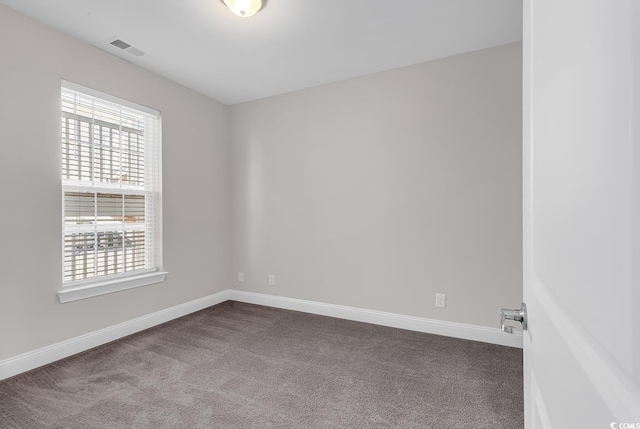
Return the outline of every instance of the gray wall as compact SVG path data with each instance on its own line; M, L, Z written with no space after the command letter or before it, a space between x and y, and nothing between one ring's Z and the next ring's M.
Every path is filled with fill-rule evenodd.
M500 307L518 307L522 299L521 160L521 43L516 43L233 106L230 112L233 248L231 286L249 291L451 321L496 327ZM434 308L435 292L447 294L447 308ZM236 276L239 271L245 272L245 283L237 283ZM268 286L268 274L276 275L276 286Z
M0 180L3 185L3 201L0 218L0 360L205 296L228 288L230 259L229 245L228 114L228 107L120 59L59 33L0 5L0 149ZM60 78L161 110L163 120L163 149L164 267L170 274L164 283L60 305L56 295L61 285L60 92Z

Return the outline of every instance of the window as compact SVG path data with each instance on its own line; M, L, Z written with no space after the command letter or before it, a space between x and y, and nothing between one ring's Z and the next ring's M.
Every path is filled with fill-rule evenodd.
M73 300L162 281L166 273L159 273L160 253L160 121L159 112L68 82L63 82L61 94L61 117L63 253L63 288L59 293L61 302Z

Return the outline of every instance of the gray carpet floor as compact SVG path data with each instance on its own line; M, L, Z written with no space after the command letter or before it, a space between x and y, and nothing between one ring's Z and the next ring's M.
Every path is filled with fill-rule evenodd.
M523 428L522 351L518 349L415 332L229 301L108 344L0 382L0 428L107 428L111 429L156 428L499 428Z

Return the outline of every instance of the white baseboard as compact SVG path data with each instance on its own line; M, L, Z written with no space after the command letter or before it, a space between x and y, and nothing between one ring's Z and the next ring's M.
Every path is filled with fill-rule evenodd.
M38 367L115 340L166 322L229 300L230 290L226 290L221 292L175 306L90 333L0 361L0 380L25 372Z
M521 334L507 334L498 329L459 323L442 321L379 311L255 293L229 289L217 293L90 333L0 361L0 380L5 379L78 353L206 308L230 300L327 316L416 331L507 346L522 348L523 339Z
M372 310L276 296L235 290L230 290L229 299L236 301L298 311L356 321L434 334L519 348L523 348L523 338L522 333L508 334L499 329L460 323L443 321Z

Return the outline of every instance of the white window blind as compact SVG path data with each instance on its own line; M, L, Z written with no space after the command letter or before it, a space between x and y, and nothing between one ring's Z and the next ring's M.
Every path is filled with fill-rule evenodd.
M61 96L63 223L63 286L68 287L100 280L105 280L156 271L158 267L160 246L159 240L160 138L160 118L158 112L70 83L63 82Z

